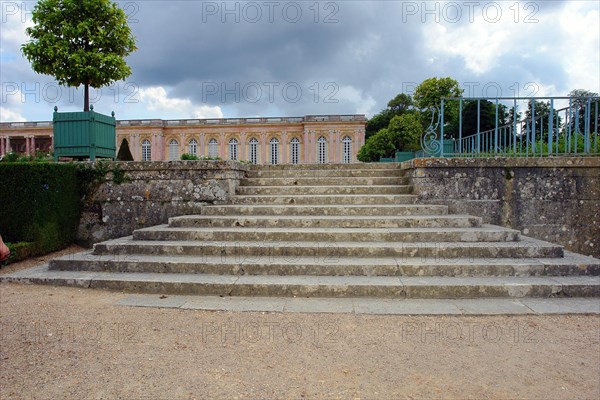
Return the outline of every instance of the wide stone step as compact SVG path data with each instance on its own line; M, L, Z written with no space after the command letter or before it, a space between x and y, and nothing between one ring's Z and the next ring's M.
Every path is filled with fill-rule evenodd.
M303 169L289 168L274 170L270 169L250 170L247 176L249 178L316 178L337 177L341 178L354 177L401 177L405 176L406 171L399 169L343 169L339 170L335 169Z
M387 194L408 194L412 192L412 186L408 185L351 185L346 186L239 186L237 190L237 195L353 195L376 194L382 195Z
M265 165L249 165L249 171L272 171L295 170L335 170L333 171L363 169L361 170L400 169L401 165L400 163L362 163L359 162L355 163L335 163L319 164L315 163L311 164L297 164L293 165L287 164Z
M407 216L305 216L301 218L295 216L234 216L191 215L169 218L169 227L244 227L248 228L261 227L276 227L280 228L287 227L295 228L304 227L345 228L402 228L463 227L480 227L482 218L463 215L429 215Z
M52 271L46 266L21 271L0 277L0 281L73 286L115 290L127 292L227 296L336 297L415 298L474 298L575 297L598 297L600 293L600 278L587 276L567 277L400 277L378 276L317 276L229 275L142 273L91 272L69 271Z
M395 177L349 177L345 178L333 177L299 178L245 178L240 180L240 186L336 186L359 185L406 185L410 182L408 177Z
M368 195L357 195L353 196L343 195L254 195L242 196L238 195L231 198L231 204L276 204L280 205L284 204L297 205L309 204L316 205L341 205L364 204L374 205L389 204L414 204L418 196L405 194L403 195L391 195L372 194Z
M446 228L442 230L438 228L251 228L240 227L228 228L177 228L166 225L161 225L133 231L133 240L176 241L254 241L321 242L325 243L348 242L439 242L514 242L519 240L520 231L489 225L473 228Z
M249 258L242 257L236 258L217 256L171 256L131 254L127 255L94 255L89 251L71 254L50 261L50 270L90 271L95 272L138 272L235 275L281 275L352 276L496 276L574 276L583 275L596 276L600 275L600 260L569 253L563 258L534 258L514 260L509 258L489 259L438 259L424 260L420 258L348 258L340 257L326 262L318 257L300 257L292 258L276 256Z
M247 216L267 215L326 216L383 216L414 215L444 215L448 213L448 208L444 205L378 205L376 208L371 205L220 205L218 206L207 206L202 208L202 215L232 215Z
M94 245L94 254L131 255L135 254L152 255L165 255L216 256L229 257L234 260L276 256L286 257L292 259L298 257L317 257L325 262L343 257L375 258L382 257L391 257L401 259L419 257L426 259L481 258L555 258L563 256L563 247L523 236L519 242L424 242L402 243L378 242L322 242L250 241L246 242L214 241L135 241L130 237L111 240Z

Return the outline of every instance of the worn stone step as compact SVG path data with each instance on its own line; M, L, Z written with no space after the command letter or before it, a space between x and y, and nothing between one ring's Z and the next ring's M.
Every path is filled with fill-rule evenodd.
M123 291L127 292L202 295L237 296L326 297L422 298L513 298L536 297L600 297L600 278L596 276L558 277L401 277L379 276L316 276L230 275L143 273L96 272L78 271L50 271L47 265L17 272L0 277L0 281L85 287Z
M230 216L195 215L174 217L169 219L169 226L176 227L244 227L248 228L261 227L321 227L344 228L393 228L402 227L406 228L429 227L477 227L481 225L481 218L470 216L452 214L454 215L428 215L406 216L304 216L300 218L296 216L238 216L234 215Z
M408 194L400 195L371 194L369 195L357 195L353 196L343 195L239 195L232 197L231 204L270 204L285 205L283 204L298 205L308 204L317 205L341 205L364 204L374 205L389 204L414 204L418 196Z
M342 257L357 257L361 258L382 257L391 257L401 259L419 257L426 259L481 258L555 258L563 256L564 247L522 236L520 242L420 242L407 243L373 242L323 242L249 241L245 242L215 241L136 241L129 237L102 242L94 245L94 254L117 254L130 255L134 254L157 255L195 255L232 257L232 259L277 256L292 258L299 257L321 257L325 262Z
M202 215L232 215L247 216L268 215L325 216L329 215L336 216L376 216L421 215L444 215L448 213L448 208L444 205L378 205L376 208L371 205L219 205L217 206L207 206L202 208Z
M426 228L250 228L241 227L225 228L177 228L166 225L160 225L134 231L133 240L178 241L253 241L322 242L326 243L345 242L436 242L514 242L519 240L520 231L489 225L485 225L475 228Z
M387 194L408 194L412 192L412 186L408 185L351 185L346 186L238 186L236 193L239 195L342 195Z
M234 275L306 275L329 276L515 276L574 276L583 275L596 276L600 275L600 260L567 252L564 258L530 258L517 260L508 258L492 259L438 259L424 260L420 258L349 258L341 257L326 261L318 257L298 257L292 258L276 256L260 257L248 259L244 257L235 258L218 256L173 256L130 254L132 255L95 255L90 251L66 255L49 262L50 270L56 270L122 272L182 273Z
M292 165L288 164L264 165L249 165L249 171L272 171L295 170L332 170L336 171L343 170L348 170L361 169L365 170L394 169L400 169L402 163L367 163L358 162L354 163L334 163L320 164L316 163L308 164L309 163Z
M336 177L340 178L357 177L401 177L405 176L406 171L399 169L365 169L361 168L351 169L321 169L317 168L311 169L306 169L289 168L274 170L270 169L250 170L247 175L248 178L321 178Z
M359 185L406 185L410 182L408 177L348 177L344 178L334 177L296 178L245 178L240 180L240 186L336 186Z

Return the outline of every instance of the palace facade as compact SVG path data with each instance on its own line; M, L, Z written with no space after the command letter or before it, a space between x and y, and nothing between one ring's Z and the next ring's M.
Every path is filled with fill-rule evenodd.
M183 153L234 160L242 160L257 164L351 163L357 161L356 154L365 141L366 119L364 115L324 115L318 116L262 118L192 119L182 120L122 120L117 122L117 151L125 139L135 161L179 160ZM0 156L12 151L29 154L38 150L49 151L53 145L53 130L51 122L14 122L0 124Z

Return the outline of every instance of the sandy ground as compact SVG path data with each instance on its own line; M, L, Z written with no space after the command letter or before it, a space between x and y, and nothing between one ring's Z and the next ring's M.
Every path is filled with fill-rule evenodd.
M493 316L485 317L445 316L429 317L328 314L238 313L173 309L135 308L113 305L126 294L73 288L0 284L0 398L55 399L135 399L308 398L431 399L444 398L467 399L600 399L600 316ZM42 261L28 261L1 271L16 270Z

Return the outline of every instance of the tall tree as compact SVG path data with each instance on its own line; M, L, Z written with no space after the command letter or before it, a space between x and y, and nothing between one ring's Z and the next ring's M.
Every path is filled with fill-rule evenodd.
M450 77L440 78L435 77L424 80L421 84L417 86L413 97L415 106L422 111L423 123L428 124L431 117L430 107L440 107L442 97L460 97L464 91L460 87L458 82ZM457 137L458 128L459 101L445 101L444 120L444 135L446 138L451 137Z
M31 40L21 46L22 53L31 64L35 72L54 76L59 84L77 87L84 85L84 111L89 111L89 87L98 88L109 85L115 81L124 79L132 73L124 58L136 49L135 39L130 30L125 12L110 0L39 0L32 12L32 18L35 25L25 30Z
M584 89L575 89L568 93L572 100L572 104L573 108L570 120L571 128L573 131L575 126L576 116L579 122L578 127L579 132L584 133L586 128L585 124L586 118L585 118L588 105L588 99L590 99L589 105L590 109L589 111L590 117L590 132L594 132L596 126L600 126L600 112L597 116L598 120L595 120L596 114L595 116L596 107L600 107L598 94Z

